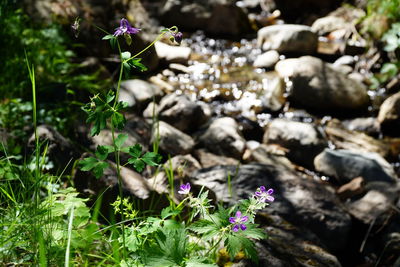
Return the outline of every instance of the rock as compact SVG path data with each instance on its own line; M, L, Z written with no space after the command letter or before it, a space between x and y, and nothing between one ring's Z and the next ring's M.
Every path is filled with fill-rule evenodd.
M355 119L342 121L343 126L350 131L353 131L364 132L369 135L375 136L379 134L379 125L375 117L368 117L366 118L357 118Z
M317 19L311 26L312 30L320 35L325 35L336 30L345 29L352 25L349 25L343 18L334 16L327 16Z
M282 164L277 163L273 164L246 164L239 167L235 166L216 166L211 168L201 169L192 174L191 182L199 187L204 186L215 193L218 201L236 203L240 199L245 199L253 195L255 190L261 185L275 189L275 200L267 209L273 214L277 214L285 219L295 225L307 226L308 229L317 235L328 248L334 251L342 248L346 244L351 222L350 217L344 210L341 204L332 190L316 181L312 179L301 179L293 170ZM232 180L233 195L230 197L227 181L228 174L232 176ZM335 236L334 240L331 236Z
M345 184L338 188L336 192L340 199L343 200L359 195L365 192L365 182L363 178L364 177L356 177L346 184Z
M327 145L327 141L322 138L322 136L314 126L308 123L297 122L284 119L275 119L267 125L263 139L263 143L268 144L276 144L288 149L287 157L292 160L307 167L313 167L313 161L316 155L318 155Z
M285 53L312 54L316 52L318 39L317 35L313 32L311 28L307 26L301 25L283 24L285 25L274 25L265 27L259 30L257 36L257 41L259 46L264 50L275 50L280 53Z
M199 143L201 144L210 151L217 154L235 158L240 159L244 151L245 147L245 141L240 132L239 131L239 127L235 120L229 117L225 117L216 119L211 123L207 129L199 138Z
M132 107L136 106L139 110L143 110L154 98L157 102L163 95L163 91L157 86L148 82L142 80L136 79L131 80L126 80L121 83L121 89L120 93L119 100L122 101L128 102L129 106Z
M204 149L199 149L194 151L194 153L195 157L199 160L202 167L206 168L218 165L238 165L240 162L236 159L219 155L214 154L209 152Z
M349 130L345 129L339 120L334 119L328 122L325 128L325 132L328 138L335 146L337 148L349 150L356 152L372 152L377 153L386 159L390 154L390 146L382 141L369 136L363 133L356 132Z
M189 58L191 53L191 48L187 47L179 46L172 46L159 41L154 44L154 46L157 54L159 58L164 60L169 63L178 63L187 64Z
M390 183L394 183L397 178L393 167L383 158L379 154L370 152L369 153L361 152L356 153L348 150L338 150L326 149L314 159L315 169L329 176L335 177L342 184L346 183L356 177L362 176L367 184L376 181L380 181Z
M340 267L341 265L336 256L329 253L318 237L307 229L307 227L296 226L275 215L270 215L262 212L259 216L261 223L266 225L265 230L269 237L257 243L263 247L257 246L259 252L260 258L259 266L279 266L283 267L298 266L313 266L326 267L324 266ZM250 267L254 266L254 263L248 262L246 266Z
M391 96L384 101L380 107L379 114L377 119L380 125L382 132L386 134L391 135L400 136L400 131L397 129L400 129L400 92Z
M281 110L286 102L286 99L284 95L285 91L285 86L282 78L276 75L262 80L263 85L263 89L262 94L258 97L261 101L261 105L263 109L267 109L275 112Z
M67 167L69 168L73 166L68 165L79 157L79 153L73 144L56 130L51 126L46 124L37 126L37 134L39 139L39 143L44 142L48 142L47 148L47 152L46 156L49 156L50 161L54 163L55 170L62 170ZM35 134L33 133L28 141L28 147L35 149Z
M366 224L370 224L371 223L380 216L385 213L392 209L395 201L398 197L400 190L399 186L394 186L390 184L386 183L378 182L374 182L367 186L368 192L361 198L355 201L346 204L349 213ZM379 224L383 223L384 220L380 220Z
M369 105L369 98L366 87L362 84L349 78L344 74L336 70L329 64L317 58L309 56L305 56L294 59L288 59L278 62L275 69L281 77L289 78L292 83L292 87L289 96L292 102L299 105L313 109L324 110L355 110L365 108Z
M200 164L194 157L189 154L186 155L179 155L175 156L169 160L164 164L164 168L168 170L172 170L174 174L174 178L177 179L182 179L188 177L195 171L202 168Z
M160 150L166 154L170 154L174 156L179 154L182 155L187 154L191 152L195 144L193 139L189 136L165 122L159 120L158 124L154 125L151 143L153 143L158 140L159 142L159 146Z
M270 50L258 56L257 57L253 64L254 67L259 68L267 68L265 69L273 68L275 65L279 60L279 54L278 52L274 50Z
M180 130L184 132L192 132L207 121L210 117L206 115L201 106L197 102L191 101L189 97L186 95L169 94L162 99L159 104L157 110L158 115L159 119L168 123Z
M246 140L251 140L259 142L261 142L263 137L264 131L262 127L255 121L243 116L237 116L236 120L239 126L239 130L242 134Z
M180 29L188 31L204 30L208 34L228 36L238 36L252 31L248 18L241 8L237 6L233 0L216 0L212 1L200 0L195 1L191 0L184 0L180 1L174 0L167 0L161 11L161 22L165 25L176 25Z
M345 56L342 56L336 60L335 61L333 64L335 66L343 65L347 65L351 66L355 64L356 60L354 56L347 55L343 55Z

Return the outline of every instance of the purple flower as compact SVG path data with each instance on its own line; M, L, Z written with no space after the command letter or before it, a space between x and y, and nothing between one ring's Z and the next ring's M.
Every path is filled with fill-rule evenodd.
M242 215L240 211L237 211L235 215L235 217L230 217L229 220L230 223L234 224L232 228L233 231L236 232L240 229L239 228L243 231L247 229L246 225L242 223L249 221L248 220L248 216L240 216Z
M180 194L185 195L190 193L190 189L191 189L190 183L186 183L188 184L183 184L180 186L180 190L177 192Z
M126 35L133 34L137 34L140 30L140 29L132 27L128 21L127 19L123 18L120 22L120 27L116 28L115 33L114 31L114 36Z
M181 43L183 36L184 35L180 32L175 32L177 33L171 33L176 43L177 42L179 44Z
M264 186L260 186L255 193L256 198L261 202L272 202L274 201L274 197L272 195L274 191L272 188L271 188L267 190L266 189Z

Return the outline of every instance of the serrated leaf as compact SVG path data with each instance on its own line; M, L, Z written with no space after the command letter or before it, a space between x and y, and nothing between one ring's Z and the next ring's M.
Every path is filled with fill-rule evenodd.
M98 162L93 169L93 174L94 174L96 178L100 178L103 174L105 169L109 167L109 164L105 162Z
M142 159L147 165L154 166L158 166L158 163L160 159L160 155L154 152L147 152L143 155Z
M79 166L82 171L89 171L94 168L96 164L99 161L95 158L93 157L89 157L79 161Z
M104 40L108 40L114 38L115 38L115 36L111 34L107 35L106 35L101 39Z
M116 112L115 111L111 118L111 121L114 127L120 130L122 130L124 128L126 121L126 120L123 114Z
M243 233L247 238L252 238L257 240L264 239L265 239L267 235L266 234L263 229L258 228L257 229L255 224L249 224L248 227Z
M115 140L115 144L118 149L121 149L122 145L124 144L128 137L128 135L126 134L119 134Z
M197 234L201 234L216 230L218 230L219 229L217 225L211 221L207 220L199 220L192 224L189 228L189 230L196 232Z
M132 164L137 171L139 172L143 171L144 167L145 167L145 163L141 160L136 158L130 158L129 160L128 158L128 163Z
M101 160L105 160L108 156L109 152L108 148L105 146L98 146L95 153L96 157Z
M141 145L137 144L136 144L133 146L129 147L129 154L135 158L139 158L140 157L142 152L142 148Z
M178 210L172 210L170 206L166 208L164 208L161 212L161 218L164 219L165 219L171 216L175 216L179 214L181 212Z
M131 57L131 53L128 51L124 51L126 52L122 52L121 55L122 60L124 61L130 58Z
M231 259L232 260L242 248L241 240L238 236L234 235L229 235L227 239L226 240L226 247L229 255Z
M253 261L256 262L258 262L258 255L254 242L244 237L240 237L241 246L243 251L245 255Z

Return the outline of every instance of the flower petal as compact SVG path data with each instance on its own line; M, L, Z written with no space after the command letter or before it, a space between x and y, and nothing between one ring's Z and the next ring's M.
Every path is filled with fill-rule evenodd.
M247 222L248 220L248 216L243 216L240 220L240 222Z
M230 217L229 220L230 223L236 223L236 218L234 217Z
M260 186L260 190L261 192L265 192L266 191L265 186Z
M245 231L247 228L248 227L244 224L240 224L240 226L241 230Z
M232 228L233 231L236 232L239 230L239 225L237 224L235 224Z
M256 191L255 194L258 198L259 197L263 194L259 191Z
M267 201L272 202L275 200L274 197L270 196L267 196L266 199Z
M236 213L235 217L238 218L242 217L241 216L241 211L238 210Z
M273 195L274 191L271 187L269 190L268 188L267 194L271 195L272 193Z

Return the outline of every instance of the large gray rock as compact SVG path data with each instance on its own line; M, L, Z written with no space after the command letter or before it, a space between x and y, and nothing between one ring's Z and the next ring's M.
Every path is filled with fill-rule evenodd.
M307 26L301 25L283 24L285 25L274 25L265 27L259 30L257 36L258 41L258 45L264 50L275 50L281 53L285 53L292 52L290 53L308 54L312 54L316 52L318 39L317 35L313 32L311 28Z
M241 158L244 151L246 145L245 140L239 131L238 125L235 120L229 117L225 117L216 119L211 123L207 129L199 138L199 142L206 148L210 151L217 154L231 157L236 158Z
M203 0L167 0L161 11L161 20L164 25L175 25L182 29L190 31L203 30L209 34L220 35L238 36L252 31L248 18L241 8L238 7L233 0L215 0L211 1Z
M164 60L169 63L178 63L187 64L191 53L191 48L187 47L179 46L172 46L159 41L154 44L155 49L157 54L159 58Z
M383 132L392 135L400 136L400 91L385 100L382 104L380 108L379 114L377 119Z
M385 215L382 219L382 215L390 211L394 205L397 198L400 192L400 188L398 183L394 186L391 184L379 182L373 182L375 183L370 183L367 187L368 192L364 196L357 200L346 203L346 207L351 215L358 219L364 223L369 224L376 220L376 224L380 224L384 223L386 217ZM379 218L384 220L377 220Z
M338 110L342 109L347 110L366 108L369 103L369 97L367 93L367 88L362 84L349 78L344 74L336 70L329 64L324 62L320 59L309 56L299 57L301 58L288 59L278 62L275 69L282 78L289 78L292 83L292 87L289 93L289 96L293 103L313 109L326 110Z
M326 149L316 157L314 161L315 169L329 176L335 177L341 183L347 183L352 179L360 176L363 177L366 183L377 181L393 183L398 179L393 168L388 162L377 153L355 152L347 150L338 150Z
M256 189L262 185L275 190L274 196L276 200L266 209L274 214L277 214L295 225L304 226L317 235L328 248L332 250L337 250L342 248L346 243L350 228L351 222L350 217L345 211L333 191L313 179L304 179L298 176L293 170L278 162L271 162L271 164L249 164L238 166L218 166L197 171L192 176L191 182L198 186L204 186L214 192L218 201L236 203L240 199L245 199L253 195ZM227 184L227 178L229 174L231 177L233 192L233 196L230 198L230 191Z
M154 125L153 129L151 142L153 143L157 141L159 142L159 147L161 151L167 154L174 155L182 155L187 154L191 152L195 144L193 139L188 135L177 129L165 122L160 121Z
M191 132L195 130L209 119L209 117L203 110L203 106L198 104L197 102L191 101L187 95L183 95L169 94L162 99L159 104L157 110L158 115L159 119L164 121L170 124L180 130L186 132Z
M128 103L130 107L136 107L139 109L144 109L153 99L158 100L164 95L163 91L157 86L148 82L142 80L136 79L131 80L126 80L121 83L121 88L119 98L120 101L124 101Z
M313 167L313 163L314 157L320 153L327 146L327 142L312 124L293 121L282 119L275 119L267 125L263 139L263 143L268 144L276 144L288 149L288 157L295 162L302 164L308 167Z

